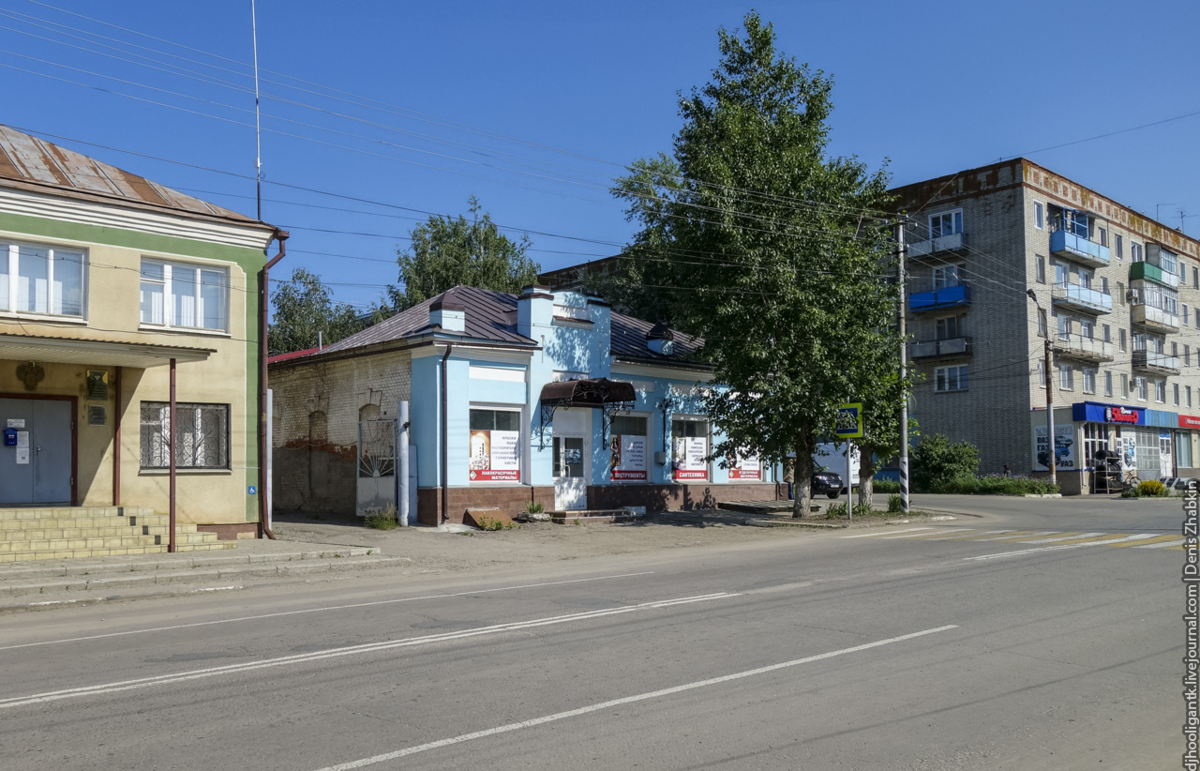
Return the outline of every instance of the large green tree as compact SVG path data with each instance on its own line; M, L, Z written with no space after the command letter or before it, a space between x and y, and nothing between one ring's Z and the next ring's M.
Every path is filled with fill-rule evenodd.
M531 245L527 235L515 241L504 235L486 212L481 213L481 207L475 196L469 198L469 219L461 214L456 219L436 214L412 230L410 248L398 254L400 287L388 287L388 300L396 311L404 310L458 285L463 285L518 294L522 287L536 282L540 266L526 255Z
M613 191L628 204L627 217L642 227L626 251L635 258L621 303L639 305L627 296L647 291L656 315L705 338L703 354L715 368L715 380L729 387L709 392L707 408L729 438L712 449L715 457L750 449L767 461L783 462L792 452L797 456L794 517L806 513L811 499L812 455L818 441L833 434L839 403L863 400L871 411L894 373L900 342L894 331L898 289L886 278L892 270L889 227L876 217L888 203L886 174L872 171L856 159L828 156L831 79L776 52L774 29L750 12L741 35L722 29L719 34L720 62L708 84L678 98L683 126L675 138L672 154L637 161Z
M307 349L318 346L319 341L328 345L363 329L364 323L353 307L344 303L334 303L328 289L315 274L303 268L296 268L289 279L279 285L270 295L275 309L268 335L268 347L271 355Z

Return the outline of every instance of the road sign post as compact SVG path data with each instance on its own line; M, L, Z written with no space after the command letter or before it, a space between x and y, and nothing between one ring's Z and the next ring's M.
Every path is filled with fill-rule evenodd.
M847 403L839 406L835 432L837 437L846 440L846 472L847 508L848 522L852 523L852 438L862 438L863 432L862 403Z

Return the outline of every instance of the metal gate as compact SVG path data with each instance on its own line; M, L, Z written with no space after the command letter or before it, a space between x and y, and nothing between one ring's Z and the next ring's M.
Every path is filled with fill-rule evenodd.
M388 513L394 516L397 510L396 501L396 422L391 419L374 419L361 421L358 427L358 462L356 508L357 516L364 517Z

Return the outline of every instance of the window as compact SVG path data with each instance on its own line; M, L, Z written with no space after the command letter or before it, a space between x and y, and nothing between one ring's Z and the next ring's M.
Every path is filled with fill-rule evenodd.
M1084 368L1082 371L1083 377L1083 393L1094 394L1096 389L1096 380L1097 370L1095 369Z
M1119 329L1119 348L1120 352L1125 352L1127 349L1127 333L1125 329Z
M1118 282L1117 287L1118 298L1121 305L1125 305L1127 301L1124 285L1122 282Z
M1102 327L1102 338L1104 342L1111 342L1111 326L1105 323Z
M1084 446L1084 454L1086 465L1093 468L1097 465L1096 458L1097 452L1101 450L1107 451L1109 447L1108 428L1105 424L1087 423L1083 426Z
M1192 268L1193 286L1195 288L1200 289L1200 268L1194 267Z
M1156 380L1154 384L1155 386L1155 401L1159 403L1166 403L1166 383L1162 380Z
M961 366L939 367L935 369L935 392L946 392L968 390L968 368L966 364Z
M1045 257L1041 255L1036 255L1036 281L1043 284L1046 283L1046 262Z
M1186 404L1187 407L1192 407L1192 388L1189 384L1189 386L1185 386Z
M1113 386L1112 371L1106 371L1104 381L1105 382L1104 395L1108 397L1113 397Z
M1119 234L1114 234L1115 242L1115 248L1117 259L1123 259L1124 255L1124 250L1123 246L1124 242L1123 236Z
M1035 227L1038 229L1044 229L1044 221L1045 217L1044 212L1044 203L1035 201L1034 204L1034 213Z
M1136 262L1140 262L1144 261L1144 251L1142 245L1131 241L1130 244L1131 261Z
M1110 294L1109 293L1109 286L1107 277L1101 277L1101 292L1106 295Z
M1104 246L1108 246L1108 233L1105 227L1098 228L1099 241L1100 245Z
M1121 387L1122 394L1122 398L1127 399L1129 396L1129 380L1122 376L1121 381L1122 389Z
M1055 283L1060 286L1064 286L1068 283L1069 271L1067 266L1061 263L1055 262L1054 267L1056 276Z
M521 412L516 410L505 410L472 407L469 411L469 481L474 482L520 482L522 447L521 424ZM578 462L582 464L582 456Z
M81 251L45 246L0 242L0 311L76 317L84 317L85 254Z
M1191 434L1188 432L1177 432L1175 444L1176 450L1176 465L1178 469L1192 468L1192 457Z
M1060 337L1069 336L1071 332L1071 318L1060 315L1055 318L1057 318L1058 333Z
M1137 399L1140 401L1146 401L1148 396L1147 383L1144 377L1137 377L1135 381L1136 387Z
M228 269L205 268L200 266L143 259L141 267L140 318L142 324L169 327L228 331Z
M229 469L230 426L229 421L229 404L195 404L177 403L175 415L175 451L177 469ZM168 468L170 447L169 404L161 402L141 402L141 446L140 450L141 468L153 470Z
M957 265L947 265L933 267L933 287L935 290L958 286L961 282L961 276L963 272L963 266Z
M1174 383L1173 386L1173 403L1176 407L1180 405L1180 387L1178 383Z
M1039 308L1037 311L1037 335L1043 338L1047 337L1047 319L1045 310Z
M1080 337L1090 340L1094 338L1094 322L1090 319L1079 319Z
M675 419L671 422L672 440L672 458L675 480L707 479L708 473L707 457L708 453L708 422L701 420Z
M1185 344L1183 349L1184 351L1184 366L1190 366L1190 345Z
M1184 327L1190 323L1189 318L1189 306L1186 304L1182 304L1182 309L1183 323Z
M963 231L962 210L932 215L929 218L930 238L938 238L944 236L962 233Z
M946 340L953 339L965 336L965 317L952 316L952 317L939 318L936 322L936 340Z
M1046 383L1046 375L1043 361L1037 361L1036 370L1038 378L1039 387L1045 388Z
M1064 390L1073 390L1074 386L1074 370L1072 366L1059 364L1060 382L1059 387Z
M648 421L646 417L625 415L613 416L610 429L611 477L614 481L645 481L648 477L647 467Z
M1176 358L1178 357L1178 345L1175 341L1171 343L1172 356Z

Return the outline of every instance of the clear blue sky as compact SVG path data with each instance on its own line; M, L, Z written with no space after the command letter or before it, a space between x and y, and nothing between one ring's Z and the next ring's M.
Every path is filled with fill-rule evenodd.
M775 26L780 50L834 76L833 151L887 167L899 185L1022 154L1145 213L1177 226L1182 207L1186 231L1200 234L1200 115L1039 153L1032 151L1200 111L1200 75L1195 41L1200 2L1090 2L1070 9L1043 2L774 2L752 5L698 0L687 2L341 2L258 0L259 53L263 76L263 156L265 180L425 211L458 214L474 193L497 222L530 231L536 258L546 270L609 254L633 232L606 187L620 165L668 148L678 125L675 92L705 83L717 61L717 28L736 27L751 6ZM249 176L254 173L254 136L250 71L250 0L156 1L0 0L0 123ZM262 218L292 230L288 259L275 276L302 265L319 273L342 301L365 305L396 279L394 252L422 214L266 184ZM53 141L253 216L253 181L67 141ZM282 75L338 89L347 103Z

